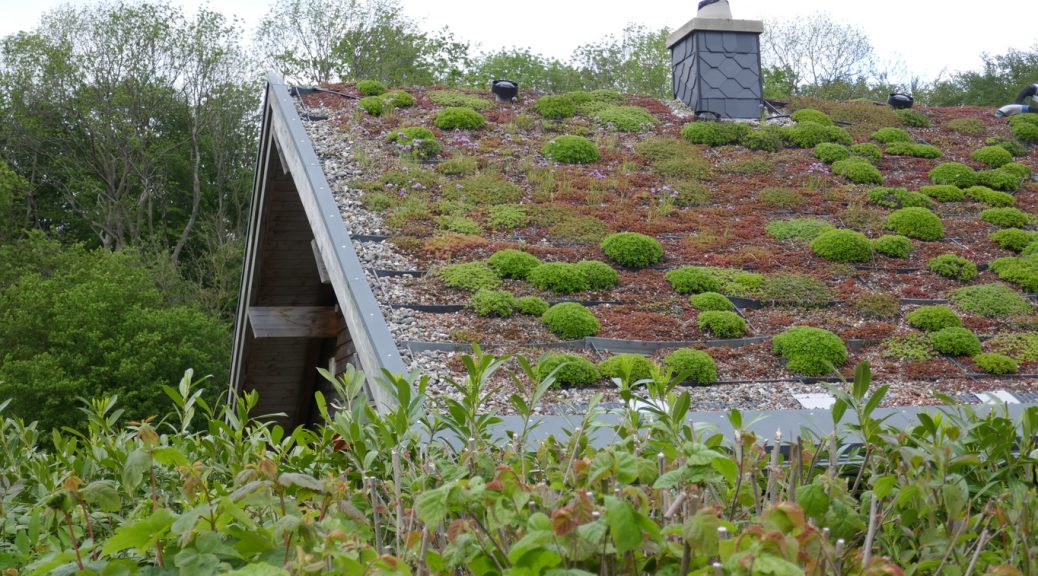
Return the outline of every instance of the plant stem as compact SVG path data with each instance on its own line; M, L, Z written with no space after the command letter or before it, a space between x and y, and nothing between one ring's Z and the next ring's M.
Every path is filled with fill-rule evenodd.
M80 505L83 512L87 529L88 535L94 548L91 553L91 560L97 560L98 550L92 526L92 522L84 501L80 500Z
M393 450L391 454L394 479L394 488L396 503L396 553L398 557L402 558L402 545L403 517L404 511L401 493L401 487L400 485L402 477L401 470L400 455L397 450Z
M979 538L976 550L975 550L964 576L970 576L976 565L980 554L987 542L988 536L987 527L982 532Z
M64 514L67 525L71 536L73 547L75 551L77 564L80 570L86 570L80 554L78 541L75 535L69 512L65 511Z
M864 545L863 554L862 566L866 568L871 559L872 551L872 546L877 526L877 497L873 494L870 500L869 521L867 533Z

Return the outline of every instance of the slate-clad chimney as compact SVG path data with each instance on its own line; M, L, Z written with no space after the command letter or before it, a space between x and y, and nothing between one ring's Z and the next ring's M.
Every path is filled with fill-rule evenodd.
M763 30L763 22L732 19L728 0L703 0L699 2L697 16L669 36L667 44L672 56L672 77L674 96L697 112L710 112L722 118L745 119L757 119L761 116L762 90L759 37Z

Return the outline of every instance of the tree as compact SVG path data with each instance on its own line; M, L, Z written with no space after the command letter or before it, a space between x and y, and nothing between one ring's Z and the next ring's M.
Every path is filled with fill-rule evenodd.
M765 82L772 88L778 87L793 88L795 93L829 97L829 92L838 92L840 88L859 83L866 83L875 77L875 54L869 38L862 30L850 24L843 24L833 21L828 14L820 13L807 18L768 22L762 40L762 59L765 65Z
M550 93L559 93L582 88L581 81L577 70L572 66L559 60L532 53L528 48L512 48L484 54L475 59L467 75L467 83L472 86L486 88L493 79L507 79L515 81L524 89L535 89Z
M330 82L337 65L334 51L343 33L356 27L361 20L363 12L361 3L356 0L277 0L261 21L255 36L255 44L265 62L271 63L286 76L298 81L312 81L320 84Z
M573 65L578 69L584 89L612 88L624 93L646 94L667 99L672 96L671 79L671 55L665 43L670 31L666 29L652 30L640 25L628 24L619 38L610 35L597 43L585 45L576 49L572 58Z
M1005 54L993 56L983 54L983 66L981 71L969 71L956 74L949 79L936 81L923 92L923 96L929 104L942 106L965 105L976 105L999 106L1012 102L1021 89L1038 81L1038 44L1029 51L1010 50Z

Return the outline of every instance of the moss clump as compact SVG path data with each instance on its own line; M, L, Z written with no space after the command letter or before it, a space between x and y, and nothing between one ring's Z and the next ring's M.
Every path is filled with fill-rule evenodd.
M1015 139L1010 139L999 137L991 137L986 140L986 144L992 146L999 146L1007 150L1015 157L1027 156L1028 152L1028 148Z
M851 155L849 150L845 145L828 142L824 142L815 146L813 150L814 157L827 164L831 164L834 162L848 159Z
M704 159L697 157L684 157L658 161L653 164L653 169L661 176L672 179L678 179L685 183L689 180L700 179L709 175L710 169L709 163Z
M949 298L952 304L961 310L987 318L996 318L1026 314L1031 311L1032 306L1029 300L1005 284L995 283L960 288L952 292Z
M930 338L934 349L941 354L953 356L970 356L981 353L982 347L979 338L971 331L962 327L947 327L931 333Z
M430 158L438 154L442 149L433 132L423 127L406 127L391 131L387 136L388 141L397 143L400 147L402 152L408 153L420 159Z
M868 198L871 203L890 208L919 207L929 209L933 209L933 201L926 195L919 192L909 191L903 188L878 187L871 189L868 193Z
M483 231L479 223L472 219L464 216L456 215L443 215L438 218L438 222L440 229L461 234L478 235Z
M706 269L699 267L686 266L670 271L665 276L672 286L672 288L680 294L696 294L706 292L717 292L721 289L721 285L717 278Z
M593 142L581 136L571 135L564 135L553 138L542 149L542 153L550 159L559 162L573 164L585 164L597 161L600 157L599 149Z
M764 301L778 305L806 307L822 306L832 301L833 295L826 285L819 279L811 275L795 273L779 273L769 275L765 278L760 291L760 298Z
M900 156L907 156L932 159L940 157L942 153L939 149L931 145L900 141L896 141L887 145L884 152L891 155Z
M444 196L449 200L463 202L468 204L483 205L513 204L522 198L523 191L518 186L497 176L485 174L465 178L456 182L453 186L445 187Z
M1038 332L1026 332L1006 333L996 336L987 342L988 350L1007 355L1019 362L1032 362L1038 359Z
M514 304L516 312L526 315L537 316L543 315L549 308L549 304L542 298L535 296L524 296L515 299Z
M830 116L818 110L810 108L805 108L794 111L791 115L791 117L796 123L807 122L814 122L826 126L834 126L835 124Z
M542 263L537 257L525 252L514 249L506 249L495 252L489 259L490 266L503 278L521 279L526 279L530 272Z
M447 266L438 270L436 274L448 287L473 291L481 289L495 289L502 283L500 277L488 266L481 262L466 262Z
M837 126L828 126L810 121L802 121L793 126L787 126L782 129L783 138L789 145L801 148L813 148L824 141L849 146L854 142L846 130Z
M542 357L536 366L537 379L543 380L554 372L555 386L564 388L577 387L584 387L592 385L602 378L596 365L585 358L571 354L551 353Z
M1016 191L1020 186L1020 178L1014 173L1000 168L998 169L981 171L976 174L976 183L999 191Z
M1016 208L1008 207L1003 208L990 208L982 211L981 218L985 221L993 225L1004 228L1023 228L1029 225L1032 221L1032 216L1028 213Z
M901 235L913 238L929 241L938 240L944 238L944 230L942 222L938 216L925 208L917 207L906 207L898 210L890 214L887 219L887 227Z
M631 232L619 232L607 236L602 242L600 246L608 258L619 265L635 269L640 269L655 264L663 258L663 248L661 243L653 238L642 234Z
M911 142L912 139L909 133L903 129L891 127L885 127L874 132L871 136L871 138L885 144L889 144L895 142Z
M496 230L510 230L518 228L527 224L529 220L526 208L522 205L518 204L502 204L491 206L489 210L489 221L490 227Z
M683 139L696 144L703 144L711 146L720 146L738 143L751 129L744 124L728 122L696 121L685 125L681 132Z
M386 88L384 84L378 81L372 80L360 80L356 86L357 90L364 96L378 96L383 94L386 92Z
M653 162L657 162L698 155L697 149L683 140L676 138L651 138L642 141L636 144L635 149L637 154L646 158Z
M384 93L381 97L385 103L387 110L391 110L397 108L402 108L414 106L416 102L414 97L410 93L400 90L395 90Z
M709 205L713 198L713 192L706 185L694 182L682 181L673 185L674 193L672 200L675 206L682 208Z
M878 253L893 258L908 258L912 249L912 243L910 239L904 236L898 235L885 235L872 240L873 249Z
M921 111L913 109L903 109L894 111L903 125L906 126L920 128L929 128L931 124L929 118Z
M579 303L566 302L553 305L542 315L542 319L551 332L563 339L576 339L596 335L600 329L600 323L591 311Z
M598 368L603 376L610 379L617 378L628 384L635 382L652 378L656 367L652 360L639 354L618 354L600 362Z
M812 327L801 326L789 329L773 338L773 353L782 356L787 362L787 367L790 371L807 376L821 376L843 365L847 359L847 350L842 340L836 335L826 330Z
M922 186L919 191L924 194L942 202L955 202L964 200L965 194L961 188L953 185L930 185L926 186Z
M960 118L949 121L945 126L950 130L957 133L970 136L979 136L984 134L985 130L984 124L980 119L974 118Z
M463 156L458 156L447 159L437 164L436 169L438 173L450 176L459 176L469 175L475 172L478 168L478 163L475 158Z
M1011 117L1009 121L1012 134L1020 141L1026 143L1038 143L1038 114L1029 113Z
M700 329L718 338L736 338L745 335L747 331L747 326L744 320L737 313L729 311L704 311L699 314L697 324Z
M928 176L933 184L944 185L952 185L962 188L967 188L976 184L976 172L970 167L964 164L956 162L949 162L938 165L929 171Z
M443 130L463 129L470 130L474 130L482 128L486 125L486 120L480 113L470 108L464 107L453 107L444 109L437 114L434 120L434 124L439 128Z
M883 293L868 293L858 296L852 303L852 308L860 315L866 318L870 318L886 320L896 317L900 310L900 301L894 295Z
M996 273L1000 279L1017 285L1029 292L1038 292L1038 256L1032 255L1026 255L1018 257L1012 257L996 259L989 264L990 269Z
M594 115L595 121L604 126L609 126L621 132L640 132L651 130L657 123L656 118L646 109L636 106L610 106L597 111Z
M720 284L720 289L715 291L734 296L752 297L758 293L766 278L762 274L748 272L734 268L707 267L703 269L715 278Z
M806 199L800 191L789 188L770 187L762 189L758 194L757 198L760 202L776 208L785 209L793 209L801 207L806 203Z
M1035 232L1027 231L1016 228L1008 228L996 231L990 234L989 238L1001 247L1015 252L1019 252L1033 242L1038 236Z
M843 262L866 262L872 258L872 247L868 238L859 232L845 229L825 231L815 238L810 245L814 253L830 261Z
M871 143L860 143L849 146L849 151L852 156L860 157L865 159L874 164L878 162L882 159L882 151L878 145Z
M549 228L549 233L560 240L577 243L598 243L611 232L608 226L601 220L593 216L587 216L571 214L560 219Z
M931 340L928 334L916 333L912 333L895 335L883 341L883 356L908 360L922 361L934 358L937 354L933 348Z
M447 107L467 108L478 111L490 109L494 104L481 96L456 91L441 90L428 92L429 99L438 106Z
M571 117L575 115L577 111L576 105L571 98L559 95L557 96L544 96L535 101L533 106L535 111L544 118L557 120Z
M588 285L588 290L603 290L615 287L619 282L619 273L606 263L595 260L584 260L573 264L579 272L584 275Z
M705 352L689 348L676 350L668 355L663 360L664 366L678 376L684 376L687 381L695 384L702 385L713 384L718 380L716 364L713 358Z
M359 99L357 105L371 116L381 116L389 110L386 105L385 101L380 96L370 96Z
M1016 373L1019 369L1017 362L1009 356L997 353L981 353L973 356L972 359L978 368L988 373L999 375Z
M515 298L510 292L502 290L496 290L480 289L471 298L470 305L477 315L488 317L510 317L514 312Z
M970 156L974 160L983 164L991 168L997 168L1007 163L1012 162L1013 158L1012 154L1004 148L999 146L986 146L972 152Z
M778 127L770 126L766 126L761 128L747 133L741 138L740 143L744 146L752 150L775 152L779 151L782 147L783 141L781 131Z
M978 270L976 265L965 258L954 254L943 254L931 259L928 263L929 269L933 272L941 276L952 279L963 281L968 281L974 279L978 274Z
M1031 168L1023 164L1016 162L1011 162L1001 166L999 170L1012 174L1022 181L1030 180L1034 174Z
M735 311L735 305L725 296L716 292L704 292L691 296L689 300L691 305L698 310L705 312L708 311Z
M537 288L560 294L569 294L589 290L590 286L587 278L582 271L573 264L557 262L543 263L531 270L527 275L527 280Z
M922 306L909 313L906 318L910 326L928 332L932 332L950 327L958 327L962 325L961 319L953 310L945 306L933 305L935 306Z
M879 185L883 183L883 178L881 172L871 163L859 157L854 157L832 163L832 173L842 176L855 183L860 184L875 184Z

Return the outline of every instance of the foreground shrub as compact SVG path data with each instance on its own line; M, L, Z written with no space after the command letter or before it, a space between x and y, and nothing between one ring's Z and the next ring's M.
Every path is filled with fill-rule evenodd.
M664 366L678 376L684 375L687 381L694 384L703 385L712 384L716 382L718 378L716 364L714 360L708 353L694 349L687 348L677 350L667 355L663 361Z
M567 118L574 116L577 112L576 105L571 98L564 96L554 96L550 95L540 97L535 101L533 106L535 111L540 115L545 118L556 120Z
M908 258L912 249L912 243L910 239L904 236L896 235L885 235L871 241L873 248L876 252L892 258Z
M947 278L964 281L969 281L976 277L978 273L977 266L965 258L954 254L943 254L932 259L927 263L930 270L939 275Z
M813 251L818 255L830 261L843 262L866 262L872 258L872 247L868 238L862 234L852 230L840 229L824 232L815 238L810 245Z
M691 305L698 310L703 311L735 311L735 305L725 296L716 292L704 292L691 296L689 300Z
M562 388L581 387L591 386L601 379L601 375L597 366L589 360L578 355L559 353L552 353L544 355L536 366L537 379L542 380L554 371L555 385Z
M482 316L509 317L514 313L515 299L514 295L507 291L501 290L496 290L480 289L473 296L470 303L473 310L477 315Z
M483 128L486 124L485 118L478 112L470 108L462 107L455 107L453 108L447 108L438 113L434 119L434 124L439 128L443 130L464 129L473 130Z
M380 82L373 80L361 80L356 85L357 90L364 96L378 96L386 92L386 86Z
M553 305L542 315L542 319L550 331L562 339L577 339L596 335L600 329L600 323L591 311L579 303L567 302Z
M514 249L506 249L495 252L489 259L490 266L503 278L520 279L518 280L526 279L529 273L542 263L537 257L522 251Z
M467 262L446 266L438 270L436 274L448 287L473 291L481 289L490 289L497 288L501 283L501 279L495 271L482 262Z
M789 329L773 338L773 353L781 356L787 361L786 368L795 373L807 376L822 376L843 365L847 359L847 350L842 340L836 335L826 330L812 327L801 326Z
M549 308L549 304L542 298L535 296L525 296L516 298L514 302L514 307L517 312L524 315L539 316L543 315Z
M901 235L913 238L930 241L942 239L944 235L943 225L939 217L929 210L919 207L908 207L897 210L887 217L887 227Z
M954 311L945 306L935 305L929 306L922 306L909 313L906 318L910 326L924 331L931 332L950 327L958 327L962 325L961 319Z
M1032 306L1029 300L1005 284L995 283L960 288L952 292L949 297L951 303L961 310L987 318L996 318L1026 314L1032 310Z
M986 146L970 153L971 158L991 168L997 168L1007 163L1012 162L1013 156L1009 151L1002 147L998 146Z
M1038 292L1038 256L1032 255L1021 255L1023 256L996 259L989 264L991 270L995 272L1001 279L1019 286L1029 292Z
M953 356L971 356L980 353L982 349L980 340L972 331L961 327L947 327L931 333L930 336L933 347L938 353Z
M832 225L823 220L812 218L801 218L799 219L785 220L769 222L765 228L766 233L777 240L783 241L788 240L803 242L809 242L821 234L834 229Z
M654 362L647 357L637 354L618 354L600 362L598 368L603 376L610 379L618 378L629 384L638 381L652 378L655 367Z
M999 353L981 353L973 356L972 359L978 368L988 373L999 375L1016 373L1019 369L1017 362L1010 357Z
M705 311L699 313L697 324L700 329L718 338L736 338L745 335L747 331L747 326L744 320L737 313L729 311Z
M720 282L708 271L701 267L685 266L680 268L669 271L665 276L672 286L672 288L680 294L696 294L704 292L716 292L720 290Z
M972 168L964 164L956 162L949 162L938 165L927 174L933 184L944 185L953 185L962 188L967 188L976 184L976 173Z
M846 178L852 182L859 184L883 184L883 179L882 174L876 167L866 160L858 157L852 157L848 159L837 161L832 164L832 172Z
M982 211L981 218L985 221L993 225L1003 228L1023 228L1029 225L1032 221L1032 216L1026 212L1013 207L1006 207L1004 208L992 208Z
M585 164L597 161L601 157L597 146L591 141L586 138L574 135L564 135L553 138L542 149L542 153L548 158L559 162L573 164Z
M656 263L662 259L663 255L662 243L653 238L642 234L631 232L622 232L609 235L602 242L600 246L608 258L619 265L635 269L641 269Z
M696 121L685 125L681 132L683 139L696 144L703 144L711 146L723 146L737 143L750 132L749 126L740 123L713 121Z

